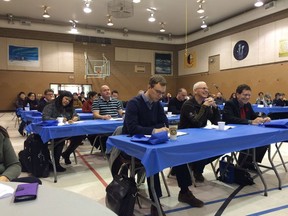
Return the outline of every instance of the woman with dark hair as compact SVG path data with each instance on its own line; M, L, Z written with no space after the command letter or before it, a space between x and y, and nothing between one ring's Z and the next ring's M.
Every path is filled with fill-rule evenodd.
M8 182L12 180L17 178L20 174L21 172L21 165L17 157L10 141L8 132L1 125L0 128L0 182L3 181Z
M29 92L25 101L24 106L25 108L29 103L30 109L31 110L37 110L38 104L39 102L37 98L36 100L36 94L33 92Z
M89 91L91 92L88 92L88 98L83 104L82 108L82 112L87 113L92 113L92 105L94 100L97 99L98 95L97 97L97 92L93 91Z
M21 108L23 109L24 107L26 96L24 92L19 92L17 96L16 102L15 103L16 109Z
M64 118L64 122L72 123L78 120L78 116L75 111L73 107L73 97L70 91L64 91L60 93L60 94L56 99L49 104L45 106L42 115L42 119L45 120L54 120L58 118L58 117L62 117ZM64 153L63 151L63 154L62 151L65 143L65 141L59 141L62 139L57 139L54 141L58 144L55 146L54 153L55 162L56 166L56 170L59 172L63 172L67 169L63 168L60 164L60 160L61 154L62 153L62 157L65 159L65 164L71 164L71 162L69 158L71 153L73 153L76 148L80 145L82 140L84 136L75 136L70 139L70 144Z

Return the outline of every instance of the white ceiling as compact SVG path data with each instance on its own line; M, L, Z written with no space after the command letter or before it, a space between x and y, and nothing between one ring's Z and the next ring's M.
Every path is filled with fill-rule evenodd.
M201 30L200 26L201 22L200 16L197 12L198 5L197 0L143 0L139 3L134 5L134 16L129 18L113 18L114 27L107 27L107 3L112 0L92 0L91 5L92 13L86 14L83 12L84 0L12 0L8 2L0 0L0 27L19 28L59 32L61 27L62 31L69 31L70 25L69 20L72 19L79 21L78 26L84 30L79 34L89 35L88 30L102 29L106 32L114 32L112 38L123 38L123 29L127 28L130 33L136 32L145 35L165 35L172 34L172 37L183 39L186 33L186 19L187 21L187 30L188 34L197 32ZM265 15L279 11L276 6L284 4L284 9L288 7L287 0L278 0L275 8L266 11L264 7L255 9L254 4L256 0L205 0L203 6L205 10L204 16L207 16L206 23L212 28L218 23L229 18L232 21L234 16L246 17L239 22L246 22L248 16L254 19L262 17L255 14L261 14ZM148 22L149 13L146 9L150 7L154 7L158 10L155 13L156 20L153 24ZM48 13L52 16L48 19L42 19L43 9L43 5L49 6ZM31 21L31 26L22 27L19 20L24 20ZM12 14L15 18L14 24L8 23L7 14ZM160 33L160 22L165 22L166 33ZM43 27L43 23L48 24L53 24L54 29L49 25ZM262 0L267 4L270 0ZM186 7L187 9L187 17L186 14ZM235 23L236 25L241 23Z

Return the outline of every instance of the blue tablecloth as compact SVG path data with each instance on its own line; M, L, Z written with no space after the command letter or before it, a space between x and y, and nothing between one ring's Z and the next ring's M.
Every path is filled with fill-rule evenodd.
M189 134L183 136L179 136L176 141L169 141L163 144L153 145L137 143L131 141L131 138L126 135L114 136L109 137L106 144L108 151L114 146L130 155L140 159L146 170L147 176L150 176L161 171L165 168L203 159L231 152L265 145L285 140L288 140L288 129L272 128L266 128L262 126L244 125L237 125L235 128L224 131L215 130L210 130L202 128L186 129L180 131L186 132Z
M287 112L288 114L288 106L282 107L278 106L266 107L258 107L257 105L253 105L252 107L255 113L256 112L261 112L266 114L273 113L283 113Z
M93 114L94 113L77 113L81 121L82 120L93 120L94 119Z
M77 113L83 113L82 108L76 108L75 111Z
M37 111L37 110L26 111L22 110L21 112L20 110L21 119L26 122L29 121L31 121L31 118L34 117L38 117L40 116L41 118L42 114L42 113Z
M113 133L117 127L123 125L123 121L107 120L89 120L85 121L80 121L73 124L69 124L61 126L40 126L36 124L32 123L26 127L27 132L30 133L32 132L40 135L43 142L45 143L52 139L59 138L71 137L76 136L90 134L100 134Z

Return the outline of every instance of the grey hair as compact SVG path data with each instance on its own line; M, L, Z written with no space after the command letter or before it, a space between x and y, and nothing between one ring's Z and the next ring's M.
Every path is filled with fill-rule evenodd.
M201 81L197 82L196 82L193 87L193 92L202 84L208 85L205 83L207 82Z

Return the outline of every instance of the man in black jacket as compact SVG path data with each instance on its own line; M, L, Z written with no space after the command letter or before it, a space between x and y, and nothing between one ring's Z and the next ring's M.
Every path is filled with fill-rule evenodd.
M172 112L174 114L180 114L181 108L185 101L186 101L187 95L187 90L183 88L180 88L177 93L176 97L175 97L171 99L170 100L168 104L168 112Z
M237 86L236 93L236 98L233 99L226 102L224 107L223 114L223 118L226 124L247 124L256 125L271 121L269 117L262 118L257 116L257 115L253 110L251 105L249 102L251 95L251 87L245 84ZM241 151L239 155L238 162L242 167L251 169L255 169L252 163L252 158L250 149ZM256 162L261 163L266 151L268 146L256 147ZM248 156L246 155L248 150Z

